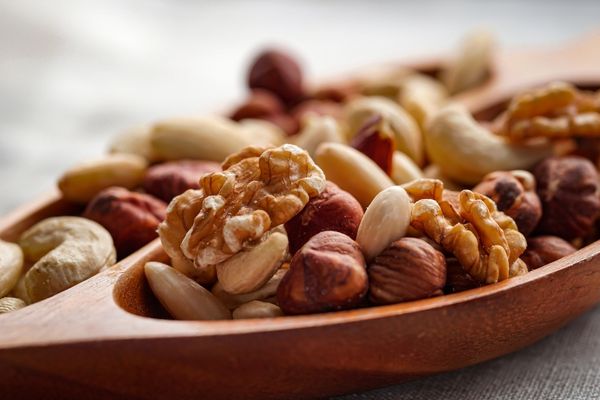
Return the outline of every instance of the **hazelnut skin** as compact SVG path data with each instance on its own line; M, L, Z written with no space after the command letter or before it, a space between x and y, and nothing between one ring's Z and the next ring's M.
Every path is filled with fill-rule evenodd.
M376 304L390 304L426 298L442 294L442 290L446 283L446 263L444 255L422 239L406 237L393 242L375 258L368 268L370 287L369 297L370 301Z
M593 164L585 158L574 156L548 158L536 166L533 172L537 182L537 193L541 201L543 209L543 214L537 230L541 234L555 235L567 240L583 237L592 229L597 218L600 213L599 182L599 176Z
M160 222L165 218L166 204L150 195L132 192L124 188L118 187L110 187L97 194L90 202L84 212L82 216L101 224L112 236L119 259L137 250L158 236L156 230Z
M324 231L313 237L295 254L290 263L289 270L282 280L277 291L277 302L285 314L306 314L354 308L360 304L368 290L368 281L364 258L358 244L344 234L333 231Z
M304 95L302 71L298 63L289 55L283 52L276 50L268 50L259 54L252 64L249 71L248 78L248 86L252 89L264 89L269 91L276 95L286 104L293 104L300 100Z
M268 115L278 114L284 112L284 107L278 97L268 91L259 89L255 89L251 93L247 100L236 109L231 115L231 119L238 121L251 118L261 118Z
M542 216L542 206L539 198L535 192L535 179L531 174L525 171L517 171L513 172L505 171L498 171L486 175L481 182L472 191L483 194L491 198L496 204L499 210L503 212L514 220L519 230L523 235L528 236L535 228L539 222Z
M453 257L449 257L446 261L447 270L446 285L444 292L448 294L460 292L478 287L483 285L471 277L464 269L457 259Z
M575 252L577 250L570 243L556 236L539 236L528 239L528 246L521 258L527 265L529 270L534 270L552 262Z
M284 225L288 236L290 253L294 255L310 238L323 231L335 231L343 233L353 240L355 240L359 225L364 213L360 203L350 194L328 180L326 187L322 193L315 197L311 198L302 211L295 216Z
M175 197L189 189L199 189L199 178L204 174L222 170L220 164L212 161L184 160L163 163L150 167L145 176L143 184L144 190L148 193L168 203Z

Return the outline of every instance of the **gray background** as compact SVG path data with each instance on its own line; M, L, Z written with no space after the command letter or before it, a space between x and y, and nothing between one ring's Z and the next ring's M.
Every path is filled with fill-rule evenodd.
M484 25L494 30L503 47L559 44L595 28L600 29L600 1L417 1L413 2L343 1L222 1L218 2L168 1L30 1L0 0L0 215L50 189L61 172L75 162L103 153L110 138L129 126L173 115L210 112L242 99L245 68L256 50L271 43L288 47L301 57L308 75L321 78L380 61L396 60L451 50L467 30ZM516 354L464 370L372 392L348 396L343 399L538 399L600 399L600 309L594 310L547 339Z

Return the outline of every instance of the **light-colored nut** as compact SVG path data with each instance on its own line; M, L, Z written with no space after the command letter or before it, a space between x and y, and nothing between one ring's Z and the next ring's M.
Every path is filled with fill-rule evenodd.
M198 270L222 262L247 247L253 246L269 230L288 221L303 208L310 198L319 194L325 187L324 173L314 163L307 153L294 145L287 144L276 148L266 149L251 147L229 157L223 164L224 171L205 175L201 179L198 194L186 194L176 197L168 207L166 220L159 227L159 234L166 252L173 258L188 258ZM194 222L181 240L181 235L190 220ZM198 211L196 215L189 214L191 210Z
M146 161L151 162L155 160L155 158L150 141L151 125L139 125L126 130L114 137L109 145L108 153L115 154L132 154L144 158Z
M138 186L142 183L147 166L146 160L138 156L131 154L112 154L100 159L88 161L77 165L65 172L59 180L58 185L65 199L73 202L86 203L102 190L112 186L120 186L128 189L132 189Z
M391 176L392 180L397 184L403 184L423 177L423 171L407 156L403 153L399 151L395 151L392 158L392 167Z
M27 292L27 290L25 284L25 275L27 274L22 274L20 278L10 294L11 297L15 297L20 299L24 301L27 305L32 303Z
M152 148L158 158L162 160L195 159L214 161L222 161L231 154L239 151L249 145L253 144L253 138L235 122L222 117L212 116L200 117L175 118L158 122L154 124L150 137Z
M350 193L360 202L363 207L367 207L375 196L384 189L394 184L392 180L369 158L352 147L338 143L322 143L317 149L315 159L317 163L323 170L328 180L332 181L342 189Z
M111 236L101 225L87 219L78 217L53 217L41 221L22 234L19 243L27 260L34 262L33 266L26 272L24 284L27 294L27 300L34 302L42 300L69 288L89 278L97 273L104 267L113 265L116 260L115 250Z
M482 30L477 30L470 33L465 37L457 55L445 69L441 72L441 79L445 84L451 94L454 94L466 90L478 85L489 76L494 46L494 38L490 31Z
M240 252L221 263L216 265L216 270L218 279L224 290L232 294L245 294L256 290L263 286L273 275L278 268L280 267L287 252L288 240L285 234L278 232L274 232L269 234L263 241L256 245Z
M392 242L405 236L407 229L410 224L411 210L411 204L409 196L403 188L399 186L393 186L384 190L378 194L367 208L363 218L359 226L356 240L363 252L367 261L371 260L387 247Z
M288 271L288 269L283 267L276 271L272 278L262 287L252 292L238 295L234 295L227 292L223 289L221 283L217 282L211 289L212 294L218 298L229 310L233 310L241 305L254 300L259 300L267 302L274 298L276 294L278 286L285 275Z
M466 188L463 184L458 183L454 181L444 174L439 166L435 164L429 164L423 171L423 178L439 180L443 183L445 189L449 190L458 191L462 190Z
M391 64L381 64L360 71L355 78L357 88L363 94L369 96L383 96L392 99L396 99L404 81L415 72L411 69Z
M282 145L288 141L286 133L278 126L272 122L262 119L245 119L239 122L239 126L245 133L245 134L253 139L253 144L261 146L278 146Z
M468 184L476 184L487 174L495 171L523 169L528 169L541 160L552 154L552 147L547 144L527 145L509 144L502 138L493 134L474 120L467 110L459 106L451 105L443 108L432 118L425 133L427 153L432 163L436 164L441 168L441 172L457 182Z
M440 295L446 282L446 264L444 255L425 241L420 239L407 237L393 242L374 258L373 262L369 264L368 271L370 285L369 298L374 304L390 304L420 299Z
M413 74L402 81L400 93L397 99L401 105L415 120L423 132L429 119L439 110L446 100L448 96L446 88L437 80L422 74Z
M315 157L316 149L322 143L327 142L344 143L344 136L338 123L335 119L329 116L310 115L307 116L305 125L298 135L292 137L293 143L304 149L313 157Z
M18 298L10 297L4 297L0 299L0 314L8 313L23 308L27 305L24 301Z
M0 240L0 298L6 296L16 285L23 271L23 253L21 249L18 245Z
M401 151L408 155L418 165L422 165L424 158L423 140L422 135L416 122L402 107L392 100L382 97L364 97L357 98L347 103L345 110L346 119L349 131L351 136L355 135L364 124L374 116L379 115L387 122L394 136L394 140L397 150Z
M310 239L294 256L291 261L289 270L278 287L277 296L278 303L285 314L304 314L352 308L360 304L368 289L368 280L364 258L358 245L352 240L343 234L335 231L326 231L318 234Z
M144 272L153 293L169 313L175 318L181 320L216 320L231 319L231 313L218 299L207 290L197 283L166 264L155 262L147 262L144 267Z
M272 318L284 315L282 311L278 306L268 302L254 300L240 306L233 311L233 319L244 319L267 318Z

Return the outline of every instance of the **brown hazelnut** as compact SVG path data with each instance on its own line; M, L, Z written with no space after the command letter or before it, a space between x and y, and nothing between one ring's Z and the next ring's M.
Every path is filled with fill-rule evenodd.
M359 91L359 88L357 84L353 82L344 82L342 83L334 83L326 85L320 87L315 90L311 97L315 99L322 100L327 100L332 101L338 103L342 103L344 102L353 96L357 95Z
M426 298L442 294L442 290L446 282L446 262L443 254L421 239L406 237L393 242L375 258L368 268L370 286L369 299L376 304L390 304Z
M543 206L543 215L538 227L538 233L553 235L569 240L585 236L593 227L600 212L599 183L599 176L593 164L585 158L574 156L566 156L564 157L552 157L543 161L535 167L534 173L537 183L537 192Z
M132 192L120 187L111 187L100 192L91 200L82 216L101 224L112 236L119 258L123 257L140 248L158 236L156 230L160 222L165 218L166 204L160 200L146 194Z
M287 114L283 113L275 114L266 115L259 118L270 122L282 129L288 136L296 135L299 131L299 125L295 118Z
M498 210L502 211L513 219L522 234L527 236L534 230L542 216L542 206L539 198L535 192L535 178L528 171L497 171L486 175L481 182L472 191L483 194L491 198L496 203Z
M457 259L453 257L448 257L446 260L447 271L446 284L444 291L446 293L455 293L460 292L478 287L482 285L468 274Z
M352 140L351 145L373 160L386 174L391 175L393 161L392 163L395 146L393 138L382 130L383 118L379 115L375 115L366 121L356 134Z
M534 270L552 262L575 252L577 250L570 243L556 236L539 236L528 239L528 246L521 258L526 264L529 270Z
M209 161L187 160L182 160L163 163L153 166L148 169L144 179L143 186L146 192L168 203L176 196L184 192L189 189L199 189L199 178L204 174L222 170L219 163Z
M231 119L238 121L245 119L250 119L261 118L268 115L278 114L284 112L284 107L278 97L268 91L259 89L255 89L251 93L247 100L244 103L237 107L231 115Z
M252 89L265 89L275 94L287 104L293 104L302 98L304 94L302 72L298 63L289 55L283 52L275 50L268 50L259 54L252 64L248 76L248 86Z
M335 231L343 233L353 240L356 238L358 227L363 216L363 209L359 202L350 194L340 188L328 180L325 190L317 196L310 199L303 210L285 224L285 228L288 235L290 253L294 254L312 237L321 232L326 231Z
M333 231L326 231L318 234L310 239L294 256L291 261L289 270L282 280L277 291L277 299L279 305L285 314L305 314L353 308L360 304L368 289L368 281L364 258L358 244L344 234Z

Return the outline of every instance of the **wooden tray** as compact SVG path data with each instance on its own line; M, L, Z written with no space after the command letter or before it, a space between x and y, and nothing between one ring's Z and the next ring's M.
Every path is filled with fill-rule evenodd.
M476 364L523 348L553 332L600 301L600 241L592 244L570 256L522 276L482 288L436 298L395 305L309 316L285 317L267 320L217 321L175 321L148 317L164 317L149 291L142 272L143 264L149 260L166 260L160 244L155 241L104 272L64 292L14 313L0 315L0 392L3 398L109 399L127 398L144 399L229 399L312 398L364 390ZM475 112L483 116L511 95L513 90L552 79L566 79L579 83L600 84L600 34L577 41L577 46L551 51L499 53L493 77L485 86L460 99ZM30 225L47 216L75 212L54 193L34 204L23 208L0 222L0 237L11 240Z

